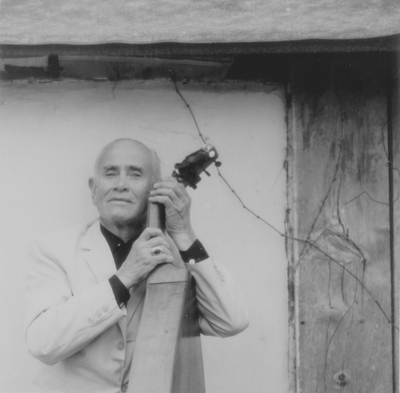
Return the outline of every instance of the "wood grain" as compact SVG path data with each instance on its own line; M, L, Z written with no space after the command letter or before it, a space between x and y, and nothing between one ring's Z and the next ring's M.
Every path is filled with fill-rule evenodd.
M304 57L296 62L293 73L293 95L291 140L292 158L292 217L293 236L303 241L294 241L291 269L294 290L295 312L294 316L296 348L296 391L324 393L340 391L386 393L393 391L392 381L391 293L389 196L387 142L387 100L385 63L380 56L367 55L363 58L345 55Z
M201 345L199 333L198 314L195 295L195 282L186 269L177 269L167 264L166 268L167 275L171 276L168 270L175 269L186 273L184 281L148 283L145 304L140 326L137 337L130 375L129 392L158 393L203 393L205 389Z
M175 360L175 352L179 336L180 316L182 310L185 287L185 282L179 283L154 284L151 288L147 288L145 304L140 326L137 337L131 369L129 384L129 391L152 393L171 392L173 371Z
M393 317L395 326L399 327L399 309L400 305L399 300L400 266L400 172L400 53L389 55L389 76L388 81L390 88L390 100L388 113L392 134L390 139L392 143L392 165L390 165L392 187L391 188L392 196L393 224L393 254L392 258L393 268L393 273L392 288L394 300L393 309ZM393 347L394 369L395 374L394 379L394 392L399 392L399 329L393 328Z
M152 272L147 281L145 303L136 340L130 373L128 393L204 393L205 389L198 313L195 292L195 282L180 259L178 266L166 264L160 266ZM149 203L148 212L148 226L164 229L164 210L161 205Z

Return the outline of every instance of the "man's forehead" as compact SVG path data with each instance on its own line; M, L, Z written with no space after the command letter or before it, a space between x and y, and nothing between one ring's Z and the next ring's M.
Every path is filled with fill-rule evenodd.
M103 152L101 156L99 161L103 163L109 161L128 161L130 160L148 162L146 161L151 161L151 154L149 149L142 145L136 143L130 142L122 142L111 146Z
M151 165L152 158L150 150L144 146L140 144L131 142L121 142L113 145L103 151L98 161L98 167L101 168L112 165L125 166L146 166Z

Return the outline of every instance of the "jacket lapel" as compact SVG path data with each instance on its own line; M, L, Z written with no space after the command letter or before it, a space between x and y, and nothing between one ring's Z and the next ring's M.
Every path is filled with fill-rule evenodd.
M98 282L107 280L116 273L116 266L109 246L100 229L100 225L99 221L97 221L89 227L83 240L82 245L84 249L84 256ZM131 297L127 305L127 318L124 318L118 322L124 337L126 336L126 331L127 325L132 318L139 305L143 299L146 291L146 279L142 282L130 290Z
M107 242L100 230L100 225L99 221L97 221L89 227L84 238L82 245L85 250L84 256L98 282L101 282L110 278L116 272L116 268L111 251Z

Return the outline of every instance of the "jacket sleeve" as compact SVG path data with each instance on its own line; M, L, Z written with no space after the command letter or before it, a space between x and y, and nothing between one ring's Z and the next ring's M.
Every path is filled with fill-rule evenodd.
M211 258L205 260L194 264L187 264L188 269L196 281L196 294L199 310L201 315L200 320L200 329L202 334L223 337L228 337L237 334L246 329L249 324L249 313L241 291L234 282L230 274L226 269Z
M25 336L29 352L43 362L50 365L70 356L81 349L126 315L125 308L120 309L116 303L112 289L108 281L101 282L87 288L78 294L73 294L69 282L67 273L48 248L40 242L35 242L32 247L30 260L27 270L27 304Z

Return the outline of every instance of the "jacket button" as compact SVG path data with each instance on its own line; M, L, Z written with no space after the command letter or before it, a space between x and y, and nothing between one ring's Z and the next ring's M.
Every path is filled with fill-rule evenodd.
M117 345L117 347L119 350L123 350L125 347L124 343L123 342L119 342Z

